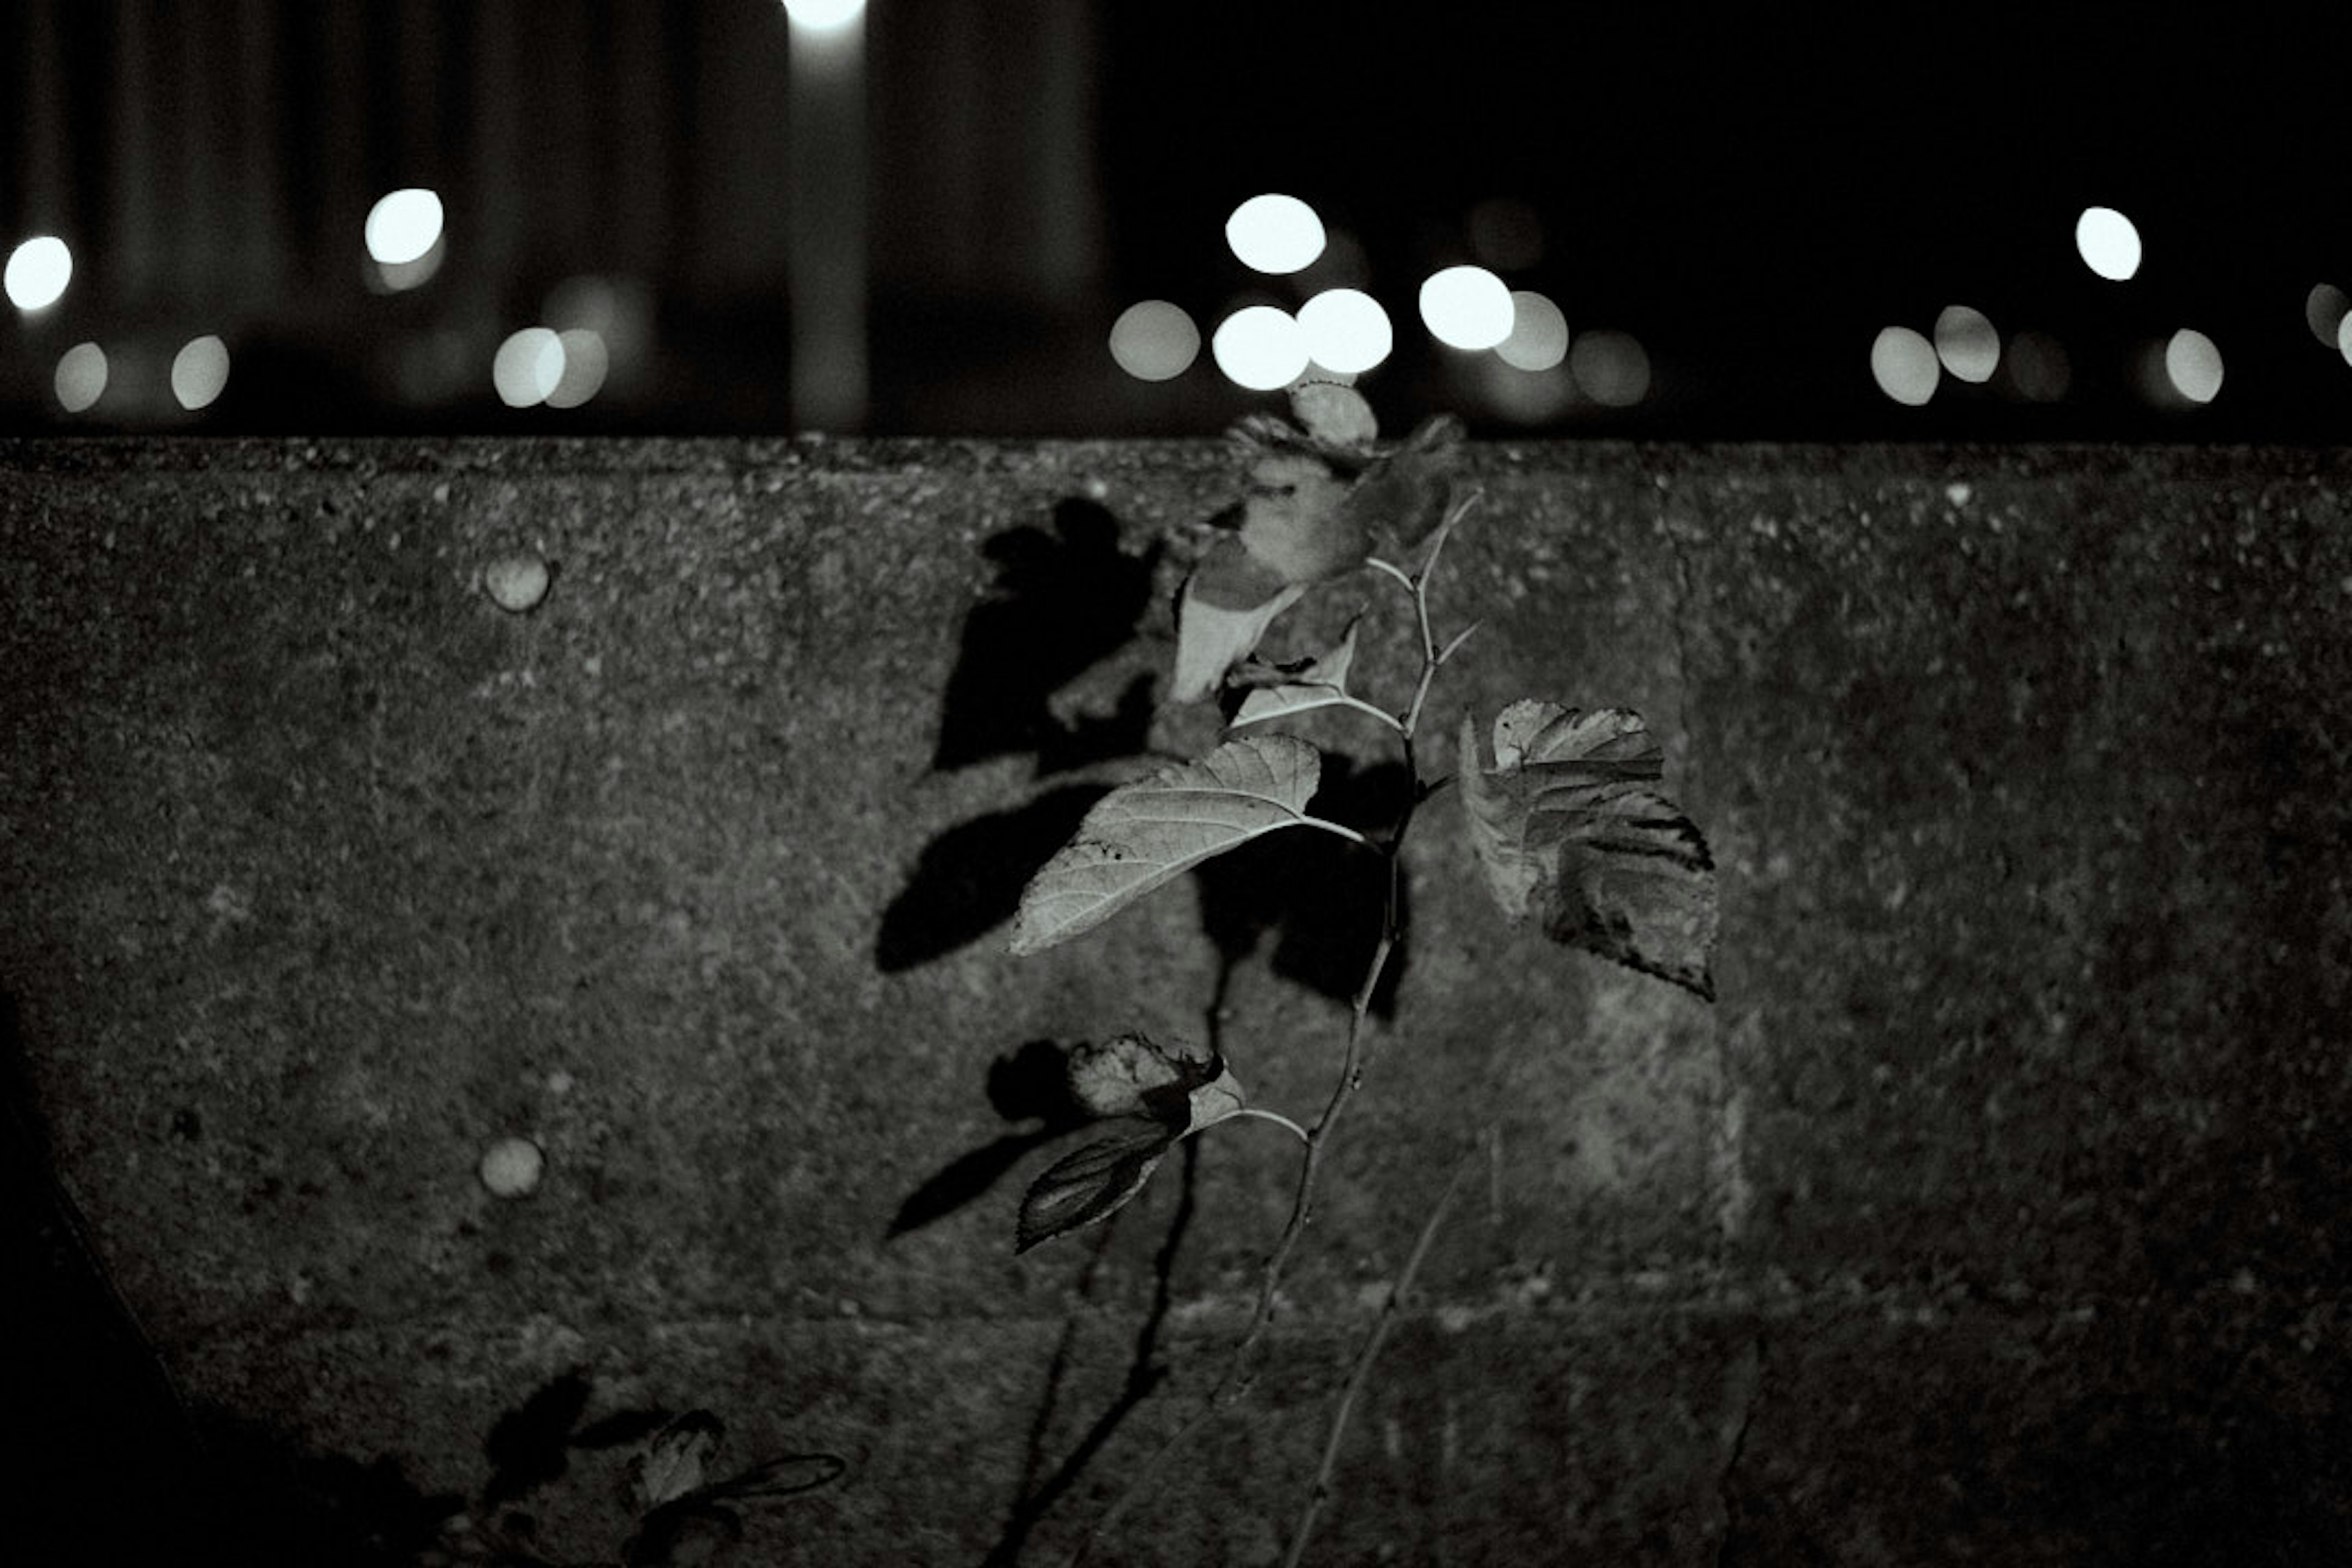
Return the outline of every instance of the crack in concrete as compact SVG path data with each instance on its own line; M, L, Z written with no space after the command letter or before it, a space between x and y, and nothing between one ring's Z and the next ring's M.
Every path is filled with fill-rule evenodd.
M1730 1560L1729 1552L1738 1531L1733 1480L1744 1455L1762 1388L1767 1351L1765 1335L1760 1326L1753 1334L1740 1359L1742 1369L1737 1375L1741 1387L1737 1425L1730 1434L1723 1467L1717 1479L1716 1494L1723 1522L1714 1558L1716 1568L1721 1568Z

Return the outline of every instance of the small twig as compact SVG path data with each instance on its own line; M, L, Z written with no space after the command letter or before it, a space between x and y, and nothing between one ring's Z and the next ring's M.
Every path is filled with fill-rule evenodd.
M1345 825L1301 812L1294 814L1293 820L1297 825L1318 828L1333 834L1364 847L1380 850L1381 847L1360 830Z
M1458 1163L1423 1223L1413 1247L1359 1352L1332 1417L1319 1465L1285 1561L1286 1568L1296 1568L1302 1560L1318 1515L1330 1494L1331 1479L1352 1411L1390 1330L1432 1246L1453 1197L1478 1152L1475 1148Z

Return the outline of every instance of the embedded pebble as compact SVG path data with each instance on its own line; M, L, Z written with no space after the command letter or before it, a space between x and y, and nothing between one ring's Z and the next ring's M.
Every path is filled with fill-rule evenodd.
M503 1139L491 1145L482 1156L479 1167L480 1180L491 1194L501 1198L517 1198L528 1195L538 1187L544 1169L544 1156L539 1146L531 1140L519 1136Z
M484 570L482 581L486 593L503 609L515 614L527 613L537 606L547 595L551 574L547 562L536 556L519 554L503 557L489 563Z

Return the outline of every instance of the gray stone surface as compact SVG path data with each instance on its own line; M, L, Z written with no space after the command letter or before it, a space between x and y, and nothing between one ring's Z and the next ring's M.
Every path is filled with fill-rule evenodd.
M1222 1043L1260 1102L1309 1116L1326 1090L1345 1009L1300 980L1330 961L1233 884L1183 882L1068 947L1017 962L1003 952L1011 893L1099 784L1213 742L1214 715L1139 702L1172 653L1166 598L1239 479L1213 444L0 443L0 973L28 1134L104 1266L188 1405L205 1508L246 1557L403 1561L464 1542L441 1521L523 1514L552 1560L609 1559L629 1521L617 1489L643 1412L707 1406L727 1419L732 1460L824 1449L848 1461L840 1481L751 1517L745 1560L836 1563L1055 1562L1218 1367L1287 1205L1291 1145L1261 1122L1221 1129L1108 1227L1013 1256L1017 1194L1060 1146L1019 1094L1023 1047L1135 1027L1199 1038L1220 996ZM1275 1562L1313 1469L1333 1388L1445 1172L1490 1123L1497 1133L1357 1415L1315 1562L2300 1563L2352 1560L2347 1288L2352 561L2352 459L2334 450L1525 446L1475 452L1484 500L1449 552L1439 619L1488 618L1437 696L1432 762L1450 769L1454 714L1524 695L1643 710L1722 868L1717 1005L1499 928L1472 884L1449 797L1415 830L1409 959L1251 1402L1184 1448L1106 1555L1129 1563ZM1277 628L1287 647L1375 605L1359 668L1391 693L1411 671L1392 593L1373 578L1328 589ZM100 1306L65 1307L35 1394L104 1385ZM517 616L481 590L484 570L519 552L552 563L545 601ZM546 1153L528 1195L493 1196L480 1157L518 1134ZM1373 737L1326 714L1303 731L1374 764ZM1122 1412L1139 1350L1169 1378ZM1274 861L1294 889L1345 862Z

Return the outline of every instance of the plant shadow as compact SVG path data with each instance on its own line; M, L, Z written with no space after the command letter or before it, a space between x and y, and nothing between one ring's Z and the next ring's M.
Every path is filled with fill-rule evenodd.
M887 1233L893 1238L939 1221L983 1196L1028 1153L1086 1124L1089 1119L1071 1097L1067 1085L1069 1046L1037 1038L990 1064L986 1089L992 1109L1007 1121L1040 1123L1028 1130L1009 1131L956 1158L928 1179L901 1204Z

